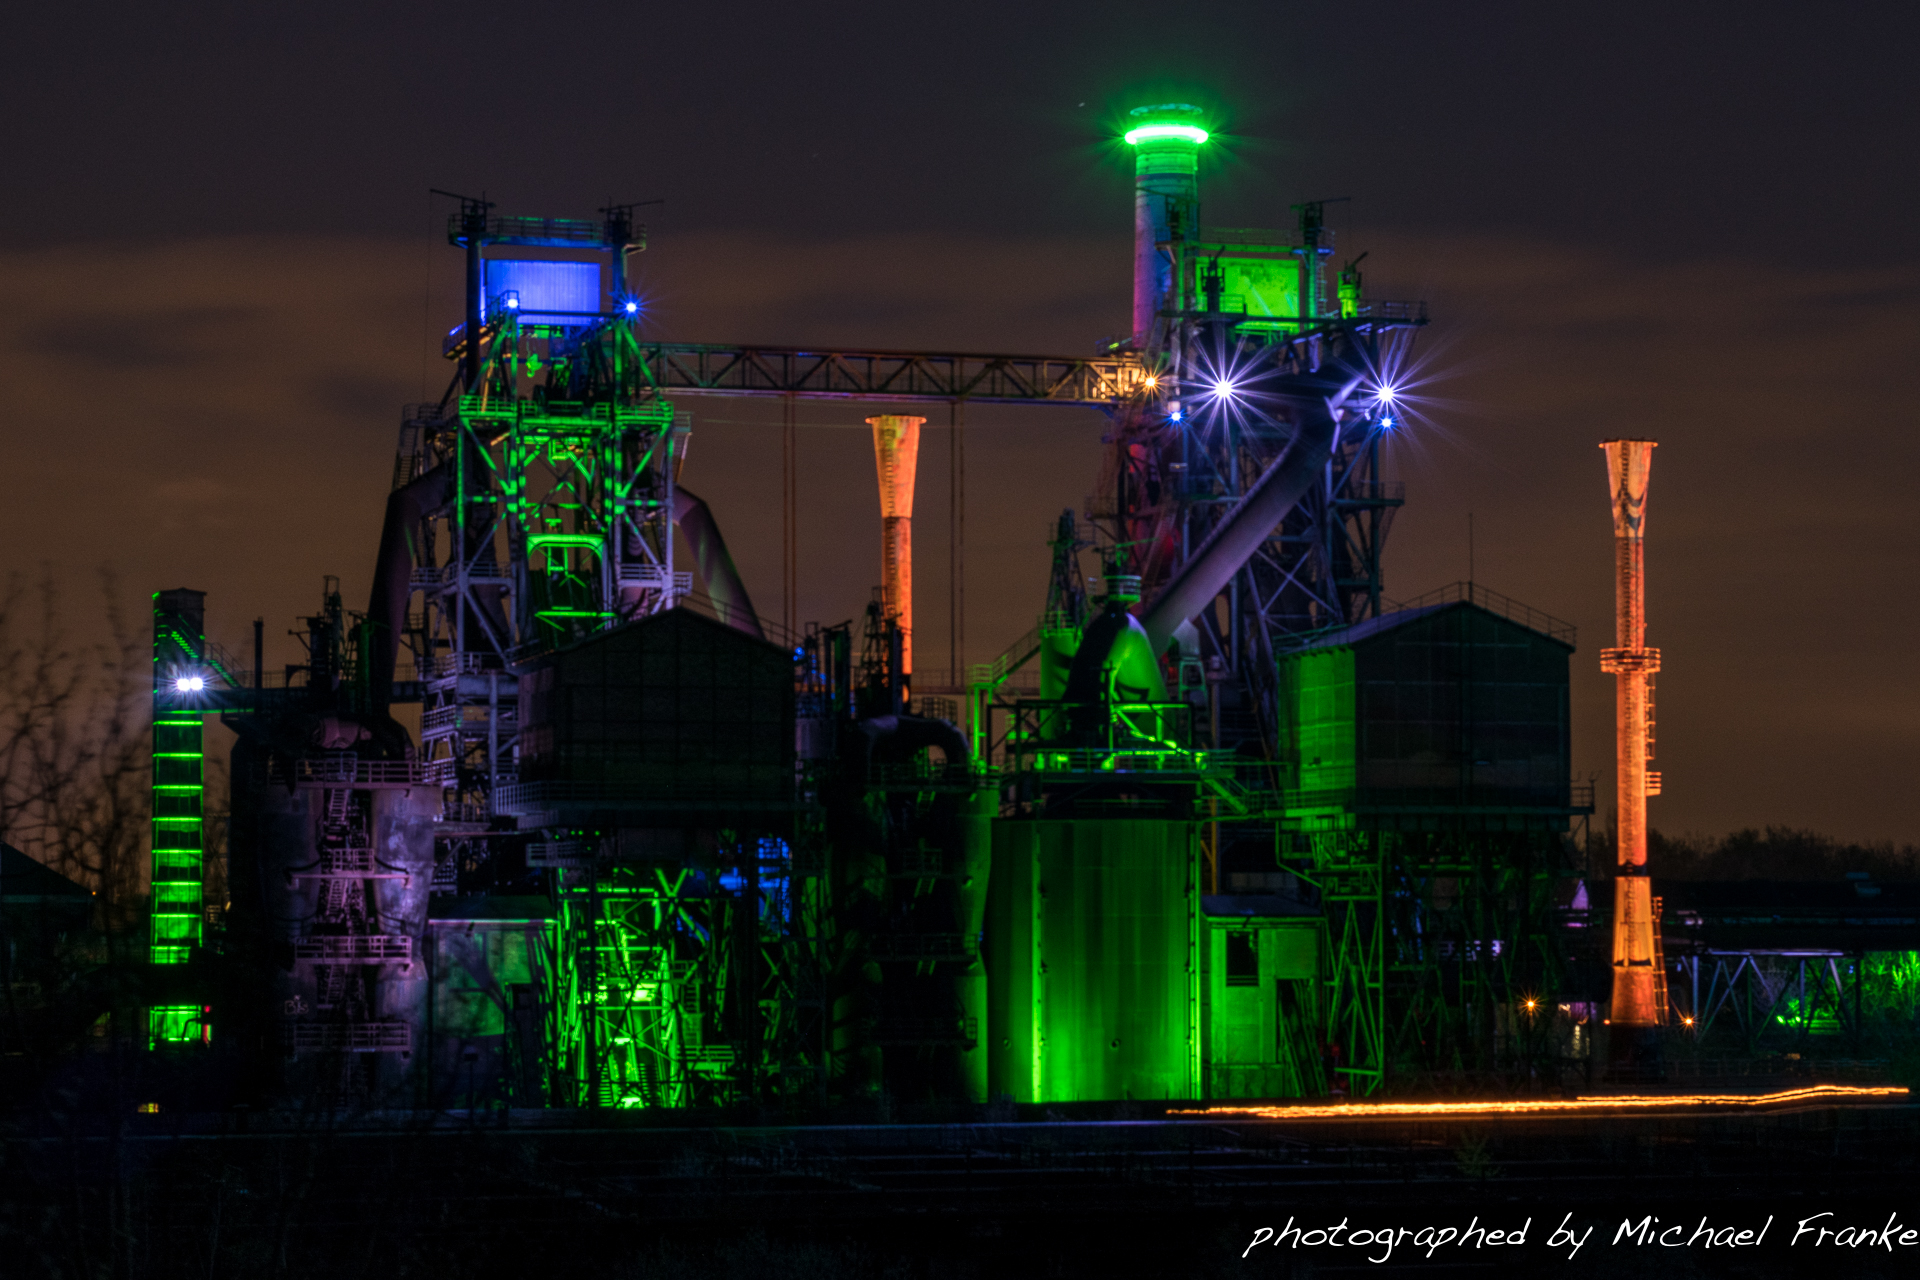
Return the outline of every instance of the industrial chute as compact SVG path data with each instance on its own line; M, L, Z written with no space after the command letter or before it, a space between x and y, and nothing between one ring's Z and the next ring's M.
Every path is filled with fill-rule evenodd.
M673 502L673 521L693 553L696 565L719 620L758 639L766 638L742 578L706 502L683 487L675 486Z

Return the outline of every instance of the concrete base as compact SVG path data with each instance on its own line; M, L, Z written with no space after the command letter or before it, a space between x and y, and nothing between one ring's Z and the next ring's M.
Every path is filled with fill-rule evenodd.
M1602 1078L1609 1083L1649 1083L1664 1080L1666 1076L1662 1050L1662 1030L1656 1026L1615 1024L1606 1027L1605 1068Z

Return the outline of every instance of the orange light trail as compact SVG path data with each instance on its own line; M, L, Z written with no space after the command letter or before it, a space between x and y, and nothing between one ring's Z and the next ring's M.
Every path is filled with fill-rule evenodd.
M1905 1098L1910 1090L1897 1086L1861 1086L1817 1085L1765 1094L1610 1095L1568 1100L1524 1100L1506 1101L1218 1107L1169 1111L1169 1115L1218 1117L1239 1115L1267 1119L1366 1119L1517 1114L1573 1114L1621 1109L1649 1109L1678 1107L1762 1107L1801 1102Z

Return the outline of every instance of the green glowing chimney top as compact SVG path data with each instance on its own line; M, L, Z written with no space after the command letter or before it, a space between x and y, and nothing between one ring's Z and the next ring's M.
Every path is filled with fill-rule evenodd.
M1209 131L1198 123L1203 114L1200 108L1187 103L1164 103L1133 108L1128 115L1139 122L1125 133L1124 140L1131 146L1157 140L1178 140L1198 145L1209 140Z

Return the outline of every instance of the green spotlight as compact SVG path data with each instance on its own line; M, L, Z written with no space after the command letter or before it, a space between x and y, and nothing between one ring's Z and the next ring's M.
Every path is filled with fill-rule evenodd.
M1124 136L1124 141L1131 145L1138 145L1143 142L1161 139L1174 139L1199 144L1206 142L1210 135L1206 129L1194 125L1169 123L1144 125L1128 131Z

